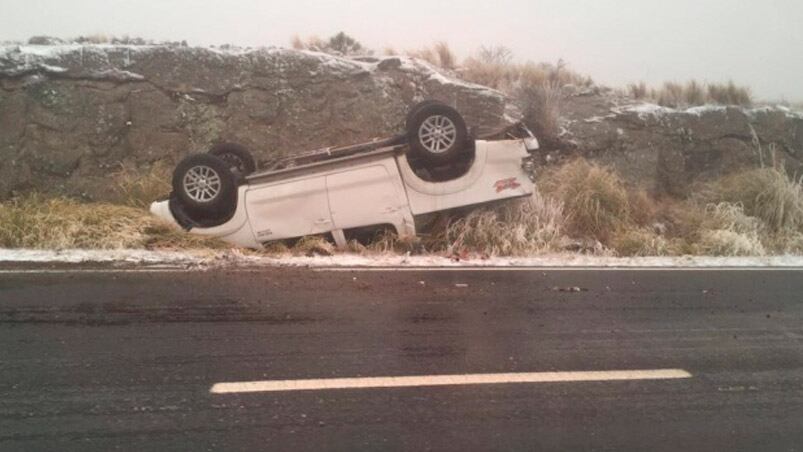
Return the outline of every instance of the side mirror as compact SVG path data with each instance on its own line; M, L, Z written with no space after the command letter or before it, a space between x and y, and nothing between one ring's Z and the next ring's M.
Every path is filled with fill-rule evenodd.
M540 147L538 140L534 137L531 136L523 139L526 149L529 152L533 152L539 149Z

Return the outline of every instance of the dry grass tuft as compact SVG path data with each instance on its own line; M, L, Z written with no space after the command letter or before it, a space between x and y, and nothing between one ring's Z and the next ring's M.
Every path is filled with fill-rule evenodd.
M562 87L556 82L547 81L540 84L523 85L518 90L516 97L520 102L524 116L524 122L528 125L544 144L551 146L557 145L561 132L560 122L562 101Z
M471 252L494 256L498 255L517 256L538 254L560 250L565 242L563 230L564 224L563 206L556 200L543 196L536 192L530 199L505 203L495 208L488 208L475 210L462 217L451 218L440 229L436 229L428 242L428 248L437 249L452 254Z
M627 93L636 100L649 100L663 106L673 108L681 108L711 104L743 106L748 107L753 104L752 95L749 88L736 85L733 81L726 83L715 83L705 84L692 80L684 84L673 82L665 82L660 89L649 89L645 82L627 85Z
M308 256L332 256L335 252L335 245L321 236L317 235L315 236L307 236L300 239L290 250L295 254L302 254Z
M361 246L357 241L351 241L348 246L350 248L356 248L357 251L362 252L366 251L382 253L401 253L420 254L424 249L424 241L419 237L399 237L394 230L390 228L386 228L379 231L368 246Z
M446 42L441 41L436 43L429 47L425 47L418 49L408 50L404 53L408 56L426 61L434 66L449 70L457 69L458 63L458 58Z
M696 254L719 256L761 256L766 254L765 248L761 241L764 230L764 226L759 219L745 215L743 207L739 204L721 203L707 206L706 211L707 216L702 229L699 233L699 238L695 244Z
M371 55L372 51L364 47L359 41L343 32L340 32L325 40L315 35L304 38L296 34L292 37L290 42L292 47L297 50L307 50L328 53L335 55L342 56Z
M115 183L111 188L112 192L112 201L116 204L120 204L128 206L146 208L154 201L167 198L172 189L170 184L172 169L172 164L164 161L157 161L147 169L138 169L125 165L111 175Z
M542 185L546 193L553 196L565 205L568 231L575 236L593 238L605 243L613 232L631 222L630 213L629 195L620 177L609 169L590 163L583 159L576 159L546 176Z
M803 228L803 187L800 181L796 181L789 178L785 171L773 168L761 168L733 174L725 177L713 184L707 193L703 195L713 202L741 203L746 214L761 219L770 230L777 233L785 230L796 231Z
M621 228L614 233L611 242L611 247L616 250L618 256L669 256L679 254L682 244L680 241L671 239L663 235L657 233L653 230L649 228Z
M512 63L512 53L504 47L493 47L491 48L481 48L477 54L466 59L460 72L461 76L469 81L498 89L508 94L518 102L525 116L525 122L546 145L556 144L560 135L560 119L563 88L568 85L583 87L593 86L592 80L568 69L562 60L555 65L527 63L523 64Z
M752 94L749 88L736 86L733 81L730 81L726 84L709 84L708 89L708 98L714 102L723 105L733 105L748 106L752 105Z
M457 58L447 43L442 41L434 44L433 48L434 52L437 56L439 66L446 69L454 69L457 65Z
M685 105L685 94L683 85L673 82L665 82L662 88L657 93L657 104L668 107L677 108Z
M120 249L131 248L166 249L229 248L221 242L190 235L163 222L142 209L103 203L82 203L64 198L47 198L37 195L30 195L0 204L0 247L13 248L57 249Z
M631 84L627 86L627 90L629 95L633 98L637 100L642 100L647 98L650 93L646 83L642 81L636 84Z
M628 201L630 208L630 218L637 226L642 227L654 225L658 212L657 201L650 196L645 190L641 189L628 191Z

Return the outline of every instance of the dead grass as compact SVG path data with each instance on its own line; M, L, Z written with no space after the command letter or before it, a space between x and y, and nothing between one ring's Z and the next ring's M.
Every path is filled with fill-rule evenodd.
M655 232L653 229L636 227L637 228L621 228L614 233L612 237L610 246L614 249L619 256L669 256L682 254L682 241L670 238L664 235Z
M730 81L726 84L712 84L708 85L708 98L716 103L723 105L732 105L749 106L753 103L750 89L745 87L738 86L732 81Z
M171 191L170 183L173 165L164 161L157 161L148 168L144 169L138 169L128 165L122 166L110 176L114 182L111 187L111 203L134 207L146 208L154 201L167 198Z
M457 65L457 57L452 51L448 44L448 43L442 41L434 44L433 48L434 52L437 56L438 63L440 67L447 69L454 69Z
M144 210L131 207L102 203L84 203L64 198L47 198L36 194L8 201L0 205L0 247L11 248L56 249L124 249L128 248L175 249L230 248L221 242L190 235L159 220Z
M516 97L521 105L525 124L529 126L540 140L547 146L558 146L561 130L560 122L562 103L562 87L554 82L547 81L540 84L523 85L519 88Z
M762 256L767 253L761 239L764 234L764 225L759 219L746 215L741 204L721 203L719 204L711 204L706 207L706 217L694 245L696 254L718 256Z
M642 81L636 84L631 84L627 86L627 90L629 95L633 98L637 100L642 100L648 98L650 93L646 83Z
M323 237L315 235L317 236L307 236L300 239L290 250L295 254L301 254L309 256L319 255L320 256L332 256L335 252L335 246Z
M347 250L356 253L437 253L449 256L525 256L581 249L622 256L707 255L730 256L758 256L782 253L803 254L803 197L800 184L776 169L757 169L731 175L700 189L700 195L689 200L655 199L644 191L629 189L615 172L607 168L578 159L542 173L538 191L532 198L454 214L444 214L417 238L400 239L392 232L379 233L367 247L352 241ZM0 204L0 247L52 249L83 248L91 249L154 248L167 249L230 248L223 243L188 234L160 221L138 206L147 205L164 186L159 183L163 169L156 167L140 176L124 169L116 174L121 202L128 204L84 203L68 199L30 195ZM331 242L322 237L306 237L289 248L283 244L270 246L267 254L288 253L299 255L330 255L337 252Z
M368 252L381 253L420 254L425 252L425 247L424 242L421 237L399 237L393 229L382 229L366 247L355 241L350 241L347 247L351 250L359 253Z
M294 35L291 40L291 45L294 49L299 50L306 50L317 51L321 52L326 50L326 43L323 39L318 36L314 35L303 38L298 35Z
M564 62L560 60L556 65L531 63L517 64L512 62L512 53L503 46L493 48L483 48L475 55L467 58L459 71L461 76L466 80L501 90L515 99L523 111L525 122L548 147L557 144L560 134L560 124L561 106L564 87L571 85L581 87L589 87L593 85L592 80L569 69Z
M637 100L646 100L654 102L662 106L673 108L682 108L712 104L741 106L748 107L753 104L752 94L749 88L737 85L732 81L725 83L714 83L704 84L693 79L684 84L673 82L666 82L658 89L650 89L644 81L628 85L626 92L633 98Z
M449 70L455 69L458 65L458 58L446 42L441 41L435 43L431 46L418 49L407 50L405 55L423 60L437 67Z
M559 251L565 243L563 207L561 203L536 192L531 198L523 201L511 201L498 207L475 210L464 216L448 219L441 229L436 229L428 241L428 249L434 249L443 251L450 255L468 252L492 256L504 255L509 256L531 255Z
M593 238L605 243L614 231L631 223L629 195L621 179L612 170L590 163L583 159L577 159L564 165L560 168L546 175L541 184L545 193L554 197L564 204L567 221L567 230L572 236Z
M763 221L772 232L778 233L784 231L799 231L803 226L803 187L800 181L793 180L782 170L771 168L762 168L733 174L725 177L710 186L703 196L712 202L725 202L742 204L747 215L756 217Z
M292 37L290 42L292 47L297 50L307 50L328 53L340 56L346 56L369 55L373 53L370 49L365 48L359 41L343 32L340 32L327 39L323 39L315 35L309 36L304 38L298 35Z

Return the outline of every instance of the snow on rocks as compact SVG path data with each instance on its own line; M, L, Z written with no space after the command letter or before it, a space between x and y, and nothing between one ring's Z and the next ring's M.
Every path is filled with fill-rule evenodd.
M257 160L266 161L311 149L371 140L376 137L393 136L402 131L406 113L418 100L435 99L456 107L477 135L498 131L521 120L522 114L501 92L461 81L453 74L409 57L342 57L319 52L279 48L191 47L176 45L63 45L0 45L0 116L14 120L0 122L0 137L4 138L3 151L17 169L6 171L0 181L0 199L22 189L102 200L108 197L107 169L124 160L145 167L158 160L176 161L191 150L202 150L221 138L243 144L253 152ZM29 124L44 125L31 131Z

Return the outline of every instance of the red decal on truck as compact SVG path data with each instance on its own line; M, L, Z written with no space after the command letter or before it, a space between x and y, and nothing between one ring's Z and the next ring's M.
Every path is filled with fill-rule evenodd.
M504 179L495 182L494 186L497 193L499 193L505 190L519 188L521 185L515 177L514 178Z

